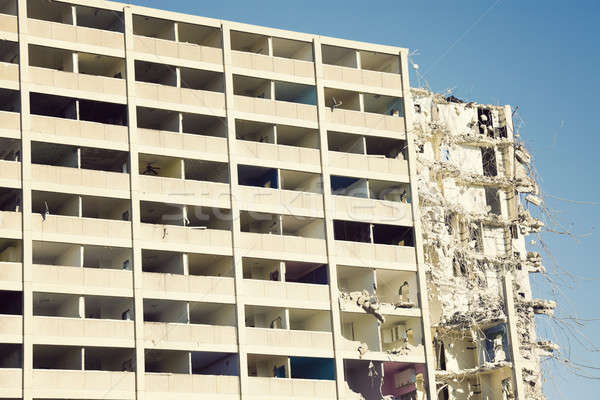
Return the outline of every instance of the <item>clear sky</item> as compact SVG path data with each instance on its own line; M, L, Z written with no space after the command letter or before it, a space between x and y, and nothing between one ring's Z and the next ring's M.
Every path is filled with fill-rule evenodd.
M600 2L584 0L578 2L497 0L463 1L427 1L345 0L264 1L134 0L135 4L216 18L356 40L407 47L416 53L412 58L431 89L440 92L451 89L457 97L482 103L505 104L519 107L515 119L521 137L533 154L548 208L564 226L554 229L571 231L579 237L547 233L543 236L559 266L546 259L545 264L560 293L557 317L576 316L583 319L600 318L600 273L594 251L599 250L600 200L600 120L600 80L599 76ZM600 381L576 377L567 367L548 362L545 390L548 399L600 399ZM575 337L564 324L544 318L540 320L539 337L558 340L563 348L563 353L574 361L600 367L600 354L578 344ZM600 346L600 322L589 321L582 330L589 340ZM546 278L537 277L532 280L536 296L551 297ZM579 374L600 376L600 371L579 370ZM412 86L420 84L411 68ZM539 251L539 240L530 249Z

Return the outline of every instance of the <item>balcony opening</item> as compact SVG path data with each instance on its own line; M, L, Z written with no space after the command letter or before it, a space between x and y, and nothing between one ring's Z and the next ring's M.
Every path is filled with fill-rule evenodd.
M311 62L314 60L313 51L313 47L311 42L305 42L296 40L272 37L273 56L298 60Z
M141 201L140 204L141 223L158 224L184 226L184 206L180 205L161 203L157 202Z
M88 53L80 53L78 55L78 72L84 74L114 78L120 79L124 79L126 76L125 61L121 58Z
M224 93L224 74L220 72L180 67L181 87L184 88L199 90L210 91Z
M274 85L275 91L275 100L279 101L283 101L316 106L316 91L315 86L302 84L279 81L275 81Z
M23 292L19 291L0 290L0 314L5 315L23 315Z
M49 293L33 292L33 315L36 316L55 317L72 318L81 318L83 313L83 305L78 295L54 293Z
M79 217L80 213L80 205L79 196L71 194L52 192L36 191L32 191L32 198L31 200L33 213L41 214L44 219L48 215L55 215Z
M275 98L271 92L271 81L266 79L237 75L233 75L233 84L234 94L244 96L256 98L269 99Z
M289 359L291 372L290 377L293 379L330 380L335 381L335 364L334 359L330 358L310 357L299 357L291 356Z
M73 25L73 19L72 4L55 1L37 0L27 0L27 17L35 19L66 24Z
M356 360L344 359L344 374L348 389L354 394L359 394L364 398L368 399L385 397L403 399L417 399L417 394L415 382L423 377L425 373L425 365L419 364L396 362L386 362L366 360ZM374 377L372 380L368 377Z
M487 148L489 147L482 147L481 149L483 172L484 176L493 177L498 176L498 171L495 150L493 147Z
M364 110L365 112L381 114L393 116L404 116L403 105L403 99L399 97L388 96L376 94L365 93L363 96L364 98Z
M17 64L19 63L19 47L17 42L6 40L0 40L0 62L6 63Z
M221 48L222 46L222 33L220 28L178 22L178 41L182 43L190 43L202 46Z
M171 86L177 86L178 81L176 68L169 65L137 60L135 62L135 77L136 81Z
M366 70L399 74L400 72L400 58L398 54L388 54L369 51L359 51L361 63L361 69Z
M375 277L373 273L373 269L360 267L338 266L337 270L338 274L337 278L339 291L348 293L353 292L361 292L365 290L371 295L375 295L376 285Z
M397 351L398 349L409 348L422 345L421 325L420 318L408 317L401 317L393 315L386 315L386 320L380 327L380 332L383 351Z
M281 189L286 190L315 193L322 194L322 187L321 174L290 170L280 170L280 179Z
M366 154L376 156L382 156L386 158L406 160L408 159L408 149L405 141L401 140L370 136L365 136Z
M425 373L425 366L422 364L413 364L397 362L383 362L383 379L382 392L384 396L400 397L401 396L412 396L412 398L418 398L416 380L424 379Z
M79 26L110 31L124 33L124 20L123 13L115 11L77 5L76 7L76 17L77 25Z
M411 204L411 197L410 186L408 183L376 180L368 180L369 186L370 198L374 199Z
M247 359L248 376L253 377L289 378L290 378L289 361L287 356L266 355L254 354L248 354Z
M413 228L400 226L381 224L373 224L373 242L376 244L382 244L414 247L414 237Z
M87 347L86 347L84 349L84 369L87 371L95 370L96 371L110 371L131 372L135 371L135 350L130 348Z
M137 128L176 132L180 132L180 113L173 111L142 107L136 107Z
M32 163L45 165L78 168L79 166L79 153L77 147L73 146L55 144L43 142L34 142L31 143L31 151Z
M281 219L279 215L273 214L254 212L241 210L240 213L240 219L241 231L244 232L281 235L282 234L281 227Z
M30 110L31 114L61 118L72 119L77 119L77 111L76 100L72 98L31 92L30 95Z
M0 13L3 14L11 15L16 16L17 14L17 0L1 0L0 3Z
M216 137L220 137L224 138L227 137L227 126L224 118L199 114L182 113L182 128L184 133L191 134L195 134Z
M278 181L278 175L277 170L278 169L243 165L238 165L238 185L278 189Z
M412 272L397 271L381 269L376 269L376 295L382 303L392 304L406 308L418 306L418 289L416 273Z
M226 326L235 327L237 323L236 312L236 306L233 304L213 303L201 302L193 302L189 304L190 322L192 324Z
M341 66L343 67L356 68L358 67L357 60L357 51L353 49L346 48L335 46L326 45L322 45L322 55L323 63L326 64Z
M42 265L77 267L81 267L81 246L76 244L61 243L57 242L33 241L32 246L32 258L33 264Z
M349 110L356 111L361 111L360 94L357 92L347 90L330 88L324 88L324 93L325 105L333 111L337 109Z
M192 374L220 376L239 376L239 357L237 353L213 352L191 352L191 358Z
M285 308L248 305L245 305L245 327L274 329L289 329L286 314Z
M133 299L124 297L100 296L89 296L85 295L85 318L92 319L99 319L120 320L131 321L135 319Z
M284 125L276 125L277 139L277 144L291 146L318 149L319 147L319 132L313 129Z
M355 343L357 347L362 343L366 344L369 351L381 351L381 348L379 334L379 321L371 315L365 313L351 312L341 312L341 320L342 336L347 340Z
M244 279L254 279L263 280L280 281L282 276L282 261L276 260L263 259L244 257L242 258L243 274Z
M20 212L22 206L21 189L16 189L0 187L0 211L5 211Z
M175 41L175 25L173 21L145 16L139 15L133 15L133 34L136 35L166 40Z
M293 330L326 332L331 332L331 314L329 311L304 309L289 309L289 313L290 329Z
M9 368L14 369L23 367L22 354L22 344L4 343L0 343L0 368Z
M21 110L20 95L19 91L1 88L0 89L0 111L13 112L20 112Z
M331 185L331 190L333 195L348 196L352 197L365 198L369 198L369 191L367 179L341 176L330 175Z
M183 162L180 158L167 157L156 155L139 153L139 174L142 175L162 177L179 179L183 179L184 175L183 172Z
M235 51L240 51L253 53L258 54L269 55L269 42L268 36L244 32L238 31L231 31L230 35L231 39L231 49Z
M203 230L204 229L231 230L232 225L231 210L226 209L211 207L191 206L189 204L186 208L186 219L185 224L191 228Z
M285 261L285 281L290 282L310 284L315 284L326 285L329 283L328 272L328 268L327 264L308 263L304 262L290 261Z
M499 195L499 189L492 187L485 187L486 206L489 207L489 212L496 215L502 215L500 200Z
M186 351L166 350L157 350L145 349L145 373L160 373L183 374L191 374L191 361L190 352Z
M363 136L333 131L328 131L328 150L332 151L356 154L365 154L366 152L365 140Z
M479 107L477 110L479 125L479 130L480 134L489 136L490 137L494 137L493 120L492 110L488 108L483 108Z
M79 119L83 121L87 121L114 125L127 126L127 105L121 104L87 100L79 100Z
M126 173L129 169L128 164L128 153L124 151L110 150L95 148L89 148L85 147L80 149L80 168L85 169L101 171Z
M82 361L83 357L83 352L81 347L75 346L34 345L33 346L33 369L40 369L65 370L83 370L83 365Z
M178 323L187 324L189 323L189 314L188 303L184 301L149 299L145 298L143 301L144 322Z
M0 238L0 262L18 263L22 261L22 244L21 240L12 239Z
M81 216L85 218L92 218L114 220L129 221L131 213L130 210L130 201L127 199L120 199L104 197L90 196L81 196Z
M267 123L243 120L236 119L235 124L236 138L240 140L252 141L264 143L275 143L275 125Z
M229 169L227 163L192 159L184 159L184 167L185 179L192 180L220 183L229 183Z
M366 223L351 221L334 220L334 236L335 240L352 241L356 242L371 243L371 233L370 224Z
M29 44L29 65L35 67L51 69L60 71L73 72L74 68L73 63L74 59L72 51L50 47L31 44Z
M234 277L233 263L233 259L231 256L227 256L193 253L187 253L189 275L203 276L226 277Z
M8 138L0 138L0 160L7 161L12 161L21 162L21 141L16 139Z
M282 234L292 236L310 238L321 239L325 239L325 228L323 219L319 218L301 217L290 215L284 215L281 217L282 223Z
M179 252L142 249L142 272L177 274L184 274L184 267L183 254Z
M83 245L83 266L87 268L118 269L116 270L132 270L132 251L130 248L106 246Z

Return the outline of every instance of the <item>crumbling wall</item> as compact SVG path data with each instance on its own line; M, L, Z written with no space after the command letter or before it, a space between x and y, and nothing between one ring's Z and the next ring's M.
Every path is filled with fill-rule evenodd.
M421 89L412 89L414 108L414 137L417 154L416 166L425 259L432 324L436 348L436 378L441 398L502 400L515 398L515 384L511 370L516 367L522 368L523 384L520 399L543 399L540 375L539 356L556 350L556 346L536 342L534 314L551 314L556 304L531 298L529 273L544 273L539 254L526 252L524 235L540 231L543 225L521 206L520 198L527 196L529 203L540 202L538 187L530 172L531 157L522 144L516 141L512 131L512 116L508 107L465 103L454 97L447 98ZM513 346L519 353L516 359L501 343L508 341L508 334L494 329L508 322L508 312L514 313L518 335ZM507 275L512 277L515 309L508 310L502 289Z

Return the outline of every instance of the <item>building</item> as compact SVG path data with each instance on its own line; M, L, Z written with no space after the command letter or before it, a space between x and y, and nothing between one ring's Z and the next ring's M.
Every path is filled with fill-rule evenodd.
M542 268L538 257L525 251L523 235L536 224L520 207L513 190L535 192L535 185L511 172L505 180L487 173L494 148L505 164L495 172L518 168L510 160L528 155L524 149L514 147L510 109L450 103L426 92L410 92L407 49L272 29L97 0L1 0L0 5L0 333L0 398L47 399L161 399L165 398L292 399L499 399L531 398L524 386L540 397L538 355L553 344L536 341L530 311L551 313L552 304L531 300L527 273ZM469 181L484 209L448 208L438 216L440 205L462 201L431 189L435 184L456 187L464 169L474 167ZM449 225L463 243L478 242L472 252L456 251L447 240L449 263L433 249ZM476 293L454 290L490 265L500 265L505 258L512 268L485 275L489 284ZM451 131L469 124L474 143L438 140L441 123L452 124ZM480 219L477 241L464 232L488 205L494 216ZM499 306L483 317L470 298ZM455 152L471 158L469 165L456 163ZM452 117L452 107L461 107L464 117ZM469 333L457 340L445 332ZM489 242L503 249L490 254ZM444 179L446 168L459 171Z

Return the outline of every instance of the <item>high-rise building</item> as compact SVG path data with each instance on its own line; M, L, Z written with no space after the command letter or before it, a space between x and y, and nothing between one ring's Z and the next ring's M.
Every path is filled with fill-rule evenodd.
M520 206L520 192L536 202L535 185L526 175L527 152L514 142L510 108L457 103L423 91L410 92L407 49L273 29L98 0L1 0L0 9L0 398L47 399L468 399L499 400L540 396L538 355L553 348L551 342L536 342L531 312L551 312L552 304L531 300L527 273L542 270L538 255L526 253L523 236L537 224Z

